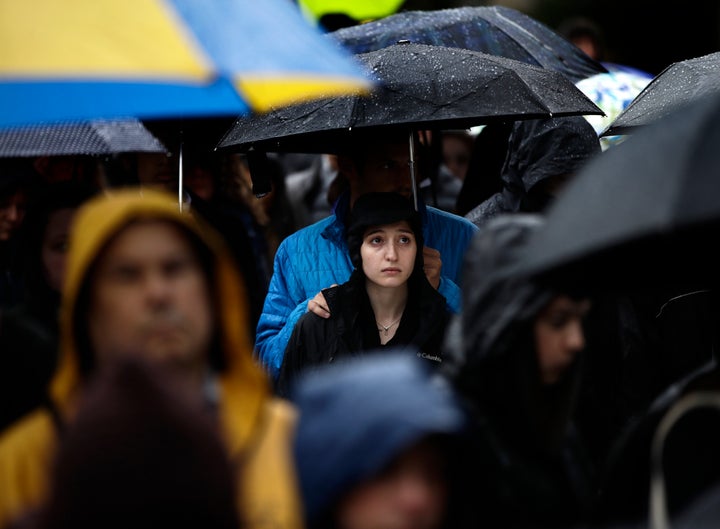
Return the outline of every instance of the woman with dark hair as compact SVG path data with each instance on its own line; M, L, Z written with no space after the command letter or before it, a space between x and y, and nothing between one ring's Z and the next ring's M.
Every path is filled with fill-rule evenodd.
M590 299L573 286L513 274L512 270L521 256L521 248L531 234L543 225L540 214L502 214L490 220L473 239L465 259L463 313L454 317L448 329L445 344L446 358L441 371L465 399L474 416L474 447L477 481L478 512L487 526L499 528L575 527L592 515L596 495L594 473L583 442L573 420L580 380L580 362L585 345L583 322L590 308Z
M77 208L95 193L95 188L72 182L64 182L45 186L38 192L19 235L23 242L22 251L17 255L19 267L23 271L22 280L25 286L22 300L13 308L0 313L0 430L42 403L45 396L45 388L54 370L57 353L58 327L58 314L65 256L70 225Z
M396 193L368 193L358 198L353 207L346 237L350 256L354 269L348 282L323 290L331 315L327 320L308 311L298 322L289 341L278 381L278 389L281 393L287 391L290 383L297 373L309 366L331 362L338 358L357 355L370 351L382 351L383 347L394 346L438 364L442 360L441 345L448 316L445 300L429 283L423 271L423 238L420 217L408 199Z

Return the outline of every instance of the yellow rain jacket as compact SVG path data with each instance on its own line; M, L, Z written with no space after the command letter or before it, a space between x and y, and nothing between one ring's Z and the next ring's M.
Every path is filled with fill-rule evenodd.
M79 212L70 242L60 320L61 332L58 368L51 383L50 393L56 414L51 413L50 407L37 410L7 429L0 438L0 529L17 516L41 503L47 491L51 464L62 423L71 419L77 395L83 384L77 349L78 337L73 331L78 312L78 295L92 265L108 240L129 222L140 217L162 218L177 223L195 233L207 244L215 258L215 296L220 319L221 347L226 367L219 375L220 399L218 414L227 447L238 468L238 503L242 524L249 529L302 529L302 513L290 443L295 421L295 411L291 404L273 397L265 375L252 358L252 348L247 332L247 309L242 282L222 242L193 216L179 211L177 203L169 195L143 190L142 197L137 189L116 192L92 200ZM86 325L78 325L79 332L85 332Z

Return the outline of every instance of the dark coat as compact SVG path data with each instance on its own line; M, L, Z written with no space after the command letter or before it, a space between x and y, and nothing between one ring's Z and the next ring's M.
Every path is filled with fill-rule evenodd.
M507 275L528 235L541 226L541 216L525 214L500 216L484 226L472 241L465 260L463 313L454 317L447 331L445 348L447 357L441 369L463 396L474 413L475 451L468 464L476 465L477 512L485 526L497 528L568 527L591 518L595 496L593 470L572 419L580 373L578 361L557 383L549 386L541 383L533 335L533 319L558 291L538 281Z
M286 394L293 380L300 371L310 366L330 363L340 358L355 356L371 351L379 352L385 349L380 344L376 321L365 288L365 275L357 269L346 283L323 290L331 315L327 320L309 312L303 315L294 329L286 351L277 384L279 394ZM430 285L422 274L413 274L409 281L409 295L407 305L394 337L384 346L407 351L438 364L442 358L441 346L448 317L445 299Z

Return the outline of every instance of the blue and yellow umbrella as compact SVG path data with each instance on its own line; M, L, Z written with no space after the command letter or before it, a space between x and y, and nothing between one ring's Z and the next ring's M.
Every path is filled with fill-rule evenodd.
M238 115L259 112L300 101L327 96L367 92L373 85L350 53L336 47L306 21L290 0L0 0L0 127L59 121L125 117L156 118Z

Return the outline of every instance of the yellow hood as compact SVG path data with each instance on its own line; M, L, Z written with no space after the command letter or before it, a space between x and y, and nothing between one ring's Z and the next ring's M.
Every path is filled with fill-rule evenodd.
M72 231L67 262L60 317L60 355L57 370L51 383L51 397L60 411L66 415L70 410L73 396L82 383L76 337L73 332L79 293L95 260L107 242L131 221L141 217L157 218L176 223L196 234L205 242L214 258L215 296L220 318L221 347L225 360L225 370L219 374L221 393L219 412L221 422L231 453L236 454L246 447L260 419L262 408L271 396L266 375L253 360L251 340L248 335L248 315L246 297L242 281L224 243L217 234L190 213L180 212L176 201L169 194L136 188L112 192L94 198L79 211Z

